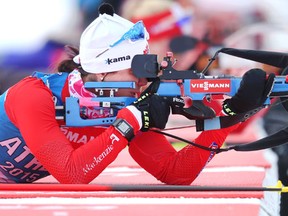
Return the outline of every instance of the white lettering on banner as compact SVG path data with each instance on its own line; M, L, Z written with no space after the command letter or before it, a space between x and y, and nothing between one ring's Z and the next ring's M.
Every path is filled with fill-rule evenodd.
M24 180L27 182L32 182L36 180L40 177L40 174L38 173L28 172L21 170L23 169L17 168L16 168L14 164L9 161L7 161L3 163L5 164L0 164L0 168L4 171L2 173L5 172L6 172L13 176L17 177L22 180L26 179ZM43 167L42 169L44 169ZM1 170L0 172L1 173Z
M31 153L27 146L25 146L23 147L24 151L24 153L23 151L20 155L15 158L15 160L16 162L20 162L21 161L25 158Z
M63 127L61 127L61 130L69 141L72 142L77 143L81 143L86 144L87 142L92 140L96 138L93 136L88 137L87 135L80 135L80 134L75 132L69 131L69 128Z
M84 175L85 175L92 170L104 159L111 153L114 148L113 146L115 141L118 142L119 142L120 139L113 133L109 137L111 141L111 144L107 146L107 147L100 155L96 157L96 156L94 157L92 163L86 165L83 169Z
M52 98L53 101L55 106L57 105L57 98L58 97L54 96Z
M30 168L33 166L35 166L31 169L34 170L47 171L44 168L34 156L25 166L25 168L29 169ZM24 151L20 155L15 158L15 161L19 163L20 162L26 158L30 153L31 155L31 153L28 147L26 146L23 147Z
M20 148L21 141L18 137L14 137L16 138L13 138L0 142L0 146L5 147L8 149L7 152L10 156L15 156L12 154L16 153L20 154L14 158L14 161L18 163L25 160L30 154L30 156L32 155L33 157L24 167L28 169L34 166L32 170L35 170L46 171L45 169L32 154L30 150L27 146L24 146Z
M88 142L88 140L87 136L84 136L80 137L80 139L76 142L79 143L84 143L84 144Z
M21 140L17 137L16 138L12 138L7 140L5 140L1 142L0 141L0 145L7 148L8 149L7 152L10 156L13 154L20 145L21 144Z
M46 171L46 169L40 164L38 160L34 157L32 160L25 165L25 168L29 169L29 168L33 167L32 170Z
M41 174L35 173L32 172L35 171L47 171L32 154L30 150L27 146L23 146L21 145L22 141L17 137L6 140L0 142L0 146L8 148L7 149L7 154L12 157L10 157L9 161L3 161L1 165L0 163L0 168L2 172L6 172L13 176L18 177L18 178L26 181L27 182L32 182L38 179L40 175ZM17 165L21 162L25 162L25 164L21 164L21 167ZM28 155L30 158L32 159L28 159ZM23 168L25 167L26 169Z
M68 134L66 136L69 141L77 143L77 142L79 135L78 133L68 132Z

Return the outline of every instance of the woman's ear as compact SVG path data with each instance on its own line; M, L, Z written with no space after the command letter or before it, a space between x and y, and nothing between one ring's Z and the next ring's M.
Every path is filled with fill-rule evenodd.
M108 73L103 73L99 74L102 75L100 77L100 81L103 82Z

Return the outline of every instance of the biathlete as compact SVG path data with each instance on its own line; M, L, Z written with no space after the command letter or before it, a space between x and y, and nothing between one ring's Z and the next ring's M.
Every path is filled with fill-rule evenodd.
M65 97L97 97L99 93L86 90L83 86L85 82L92 81L96 82L127 81L135 82L136 89L122 89L116 92L115 96L139 97L141 93L141 88L147 84L147 80L143 78L136 78L131 71L131 60L137 54L144 54L149 52L148 40L149 35L141 21L135 24L115 14L112 7L104 3L99 9L100 14L84 31L80 40L80 50L70 47L69 58L58 65L58 73L52 74L45 74L38 72L20 81L3 93L0 98L0 183L30 183L51 175L61 183L89 183L99 175L117 156L128 145L130 155L141 167L160 181L167 184L184 185L191 184L211 159L215 153L189 145L177 152L164 136L147 129L152 128L164 129L168 120L172 102L155 94L146 93L133 103L117 112L115 122L110 127L66 127L62 121L56 120L56 106L65 105ZM256 69L248 72L243 78L241 87L235 96L225 102L226 115L245 112L261 105L268 95L262 93L267 86L266 72ZM204 131L193 141L203 146L221 148L229 132L236 128L238 124L227 128L216 130ZM112 115L108 111L88 110L86 118L98 118ZM126 33L134 29L136 24L139 34L135 37L128 39L121 37Z

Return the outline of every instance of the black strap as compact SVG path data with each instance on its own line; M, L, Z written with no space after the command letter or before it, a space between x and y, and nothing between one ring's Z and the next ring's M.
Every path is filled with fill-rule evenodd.
M286 128L275 133L271 135L256 141L251 143L232 146L229 148L238 151L255 151L270 148L282 145L287 143L288 141L288 127L286 127Z
M177 136L157 130L150 129L151 131L162 134L166 136L173 137L171 138L177 139L186 143L202 149L205 150L218 153L225 152L232 150L239 151L254 151L266 149L282 145L288 143L288 127L286 127L286 128L271 135L257 141L250 143L231 146L230 146L226 148L215 149L200 145Z

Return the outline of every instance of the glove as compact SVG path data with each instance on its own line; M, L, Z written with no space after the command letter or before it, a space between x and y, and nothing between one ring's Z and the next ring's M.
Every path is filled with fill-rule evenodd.
M161 129L165 128L170 113L170 109L169 105L164 99L154 93L158 92L157 91L159 87L160 83L160 79L158 78L153 81L145 90L136 101L131 104L133 106L138 110L141 112L141 126L140 130L142 131L146 131L150 128L155 127ZM156 122L157 116L158 114L159 118ZM163 112L159 111L162 110Z
M236 94L230 99L226 99L223 103L223 112L227 115L231 115L229 116L235 115L240 113L244 113L255 109L261 107L269 96L273 87L275 75L276 74L270 73L266 80L266 74L263 70L259 69L252 69L245 73L240 84L240 86Z
M136 134L138 130L146 131L150 128L155 127L160 129L164 129L168 120L170 112L170 105L169 100L154 94L145 93L133 103L125 108L120 110L117 115L116 119L113 125L128 141L131 141Z
M170 114L170 110L171 106L177 106L184 107L185 103L183 99L178 97L162 97L155 94L153 94L145 93L145 94L141 96L138 100L133 103L132 106L134 106L141 112L142 120L142 124L141 131L146 131L150 128L155 128L164 129L167 123Z
M146 131L150 128L155 128L164 129L167 123L170 113L170 107L176 107L183 108L185 104L184 98L178 97L170 97L160 96L156 94L160 83L159 79L154 80L149 86L141 95L137 100L130 105L123 109L118 112L117 118L121 118L128 119L130 114L134 115L135 119L137 119L139 125L138 130ZM134 123L134 129L137 129L137 128ZM130 110L129 114L127 114L127 110Z
M138 100L137 100L131 105L135 107L141 112L142 126L140 131L146 131L150 128L164 129L167 123L170 113L170 108L178 107L182 108L185 106L185 102L183 98L179 97L172 97L158 96L156 93L160 84L160 79L155 79L149 86L141 95Z
M185 105L185 101L183 98L179 97L173 97L159 96L155 94L151 95L148 93L146 93L136 101L132 104L141 112L142 116L142 126L141 131L146 131L150 128L155 128L164 129L166 126L170 113L170 108L180 108L182 109Z

